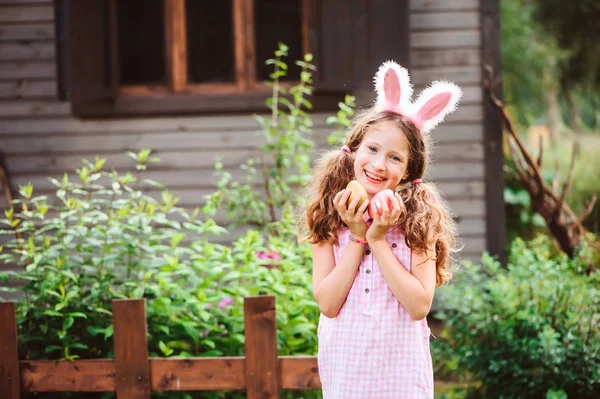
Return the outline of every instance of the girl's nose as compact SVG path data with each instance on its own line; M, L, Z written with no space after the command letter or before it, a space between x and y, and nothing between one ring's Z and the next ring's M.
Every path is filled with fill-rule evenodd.
M371 162L374 168L378 170L382 170L385 169L385 164L382 158L380 157L375 157Z

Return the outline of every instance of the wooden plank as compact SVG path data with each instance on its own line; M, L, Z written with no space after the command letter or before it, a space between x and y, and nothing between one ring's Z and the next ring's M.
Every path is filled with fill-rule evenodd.
M111 359L99 359L95 360L77 360L73 362L67 361L21 361L20 364L23 390L26 392L108 392L115 391L116 385L116 368L115 361Z
M473 29L471 30L464 30L458 31L454 30L450 30L427 32L415 32L411 33L411 45L412 49L439 48L470 47L479 47L481 42L479 29Z
M52 80L43 81L23 80L13 82L0 82L0 99L28 99L41 98L56 97L57 88L56 81Z
M483 198L485 193L485 182L482 180L473 180L465 180L435 181L437 187L442 193L445 198L449 199L453 198L455 199L466 198L470 199L475 198Z
M7 118L14 118L21 117L28 118L40 116L45 117L62 117L70 115L70 104L65 102L45 101L16 101L12 102L0 102L0 119Z
M83 120L75 118L70 118L61 120L51 119L33 119L29 121L23 121L18 124L11 124L9 120L0 122L0 135L27 133L31 134L36 133L47 135L59 133L84 133L88 135L95 133L103 134L131 132L160 132L164 134L171 132L208 132L216 130L228 132L239 130L244 130L248 132L255 132L260 129L259 125L253 117L248 115L227 115L223 116L168 117L104 119L89 119ZM315 129L325 128L332 129L324 122L331 113L313 115L313 123ZM269 117L269 115L262 114L262 116Z
M97 154L115 152L123 154L127 151L145 148L155 149L159 152L173 150L218 150L227 149L236 150L256 148L266 142L261 132L251 131L215 131L198 133L191 132L159 131L157 132L145 132L114 134L85 133L73 134L49 134L41 136L20 133L9 136L0 136L0 145L7 154L33 154L43 152L62 153L93 153ZM313 132L313 137L319 142L324 142L329 131L319 129ZM8 126L16 126L30 121L16 120L11 120Z
M485 236L486 230L486 222L484 218L478 217L464 217L459 219L458 224L459 228L459 232L461 236Z
M4 62L0 63L0 81L4 80L36 78L36 79L51 78L55 78L56 74L55 65L54 61L22 61Z
M465 123L449 123L446 121L441 125L439 126L431 133L435 146L447 143L453 143L469 141L476 141L483 140L483 126L479 123L463 124Z
M8 170L14 173L33 173L37 172L48 173L68 171L82 166L82 159L94 160L96 156L107 159L106 169L113 169L122 170L135 168L135 161L123 153L110 153L94 152L93 148L89 148L89 152L85 154L68 154L60 153L50 154L46 153L31 155L5 155L5 162ZM149 166L153 170L180 170L188 168L199 169L197 168L213 169L217 158L221 158L224 166L234 168L243 163L253 155L253 151L244 150L213 150L162 152L155 154L161 159L160 163ZM60 141L55 144L60 145Z
M280 385L282 389L300 390L313 389L321 389L321 384L318 372L317 358L314 356L279 356L280 378Z
M50 40L54 39L55 33L55 29L54 24L50 22L39 23L16 25L8 25L0 26L0 42L8 41L37 40Z
M247 60L246 46L247 46L245 39L244 41L246 26L245 1L243 0L233 0L233 6L232 11L233 15L234 43L235 73L236 85L240 91L246 91L248 88L248 83L249 66Z
M158 391L195 391L218 390L245 390L244 357L220 357L218 358L197 358L175 359L163 359L153 358L150 362L152 389Z
M479 0L410 0L410 11L431 11L454 10L474 10L478 9L480 4Z
M477 66L449 66L445 67L436 67L415 69L412 75L413 84L418 85L429 85L432 81L445 79L453 82L459 85L468 84L479 84L481 81L481 69ZM459 110L466 107L459 107L457 112L461 111Z
M254 0L243 0L243 11L244 16L243 23L243 36L234 38L237 41L243 41L245 59L243 61L245 64L245 75L241 78L246 80L247 87L254 87L257 85L256 66L256 45L254 19ZM243 88L244 83L240 84Z
M410 17L410 31L448 29L479 29L480 15L478 11L453 11L449 12L444 12L412 13Z
M502 123L499 113L488 97L486 96L483 107L485 142L485 157L487 212L487 223L489 227L487 233L487 245L491 254L497 255L502 263L506 264L508 257L508 248L506 229L506 218L504 204L504 172L503 135ZM491 0L482 3L482 28L481 32L482 38L482 74L487 73L486 67L491 66L494 72L494 79L501 81L501 77L500 16L500 6L498 0ZM502 85L497 85L494 89L496 97L502 100Z
M477 48L463 48L460 47L456 48L414 49L411 53L411 60L413 68L432 67L455 66L479 66L480 62L480 50Z
M34 22L42 22L53 21L54 16L52 3L48 5L25 6L21 5L11 5L3 6L0 15L0 23L11 23Z
M481 105L465 105L459 107L456 112L450 115L445 119L444 124L454 123L477 122L482 122L483 118L483 109ZM450 78L441 78L445 79L452 80ZM435 72L431 76L435 76ZM439 78L435 79L439 81Z
M432 155L432 160L434 165L438 162L447 161L445 162L460 161L479 161L483 160L484 154L484 150L483 143L479 142L474 142L470 143L450 144L435 146Z
M116 367L116 391L118 399L135 399L139 398L149 399L151 390L147 335L147 330L145 306L145 299L131 299L127 300L112 300L112 306L114 329L114 347Z
M11 5L43 5L52 4L54 0L0 0L0 6Z
M247 398L251 399L266 398L279 398L279 368L275 307L275 296L270 296L244 297L245 354L246 358L246 365L245 369Z
M465 252L464 250L459 253L458 258L459 256L459 262L469 261L470 262L474 264L480 264L481 262L481 258L483 251L473 253Z
M55 46L54 42L49 41L45 42L15 43L0 43L0 61L14 61L25 60L29 61L34 60L50 60L55 58Z
M430 179L435 181L439 180L462 179L482 179L485 174L484 171L483 162L471 161L445 161L443 162L437 162L430 165L430 169L426 174L426 179Z
M136 150L146 148L156 149L159 155L164 152L182 150L217 150L230 149L234 151L244 149L248 150L256 147L265 142L264 136L249 131L223 132L216 131L199 133L193 132L172 132L167 131L155 133L133 133L98 135L94 133L74 135L50 135L38 137L22 134L14 136L0 137L0 144L5 154L34 154L44 152L50 152L56 154L72 154L76 153L85 154L119 153L125 156L125 151ZM14 125L20 121L14 121Z
M462 252L470 254L480 254L487 250L485 238L483 237L468 237L470 236L465 237L461 237L464 245Z
M479 199L449 199L448 202L452 212L456 215L461 218L474 217L486 217L485 200L482 198Z
M167 80L170 90L174 92L182 92L187 84L187 50L186 37L187 33L186 28L185 5L185 0L165 0L164 5L165 36Z
M463 90L463 95L460 101L460 106L463 106L477 104L481 104L483 100L483 91L481 87L473 85L474 86L465 85L461 85L461 89Z
M0 330L0 397L4 399L16 399L20 398L20 380L16 318L15 303L11 302L0 302L0 324L3 326Z

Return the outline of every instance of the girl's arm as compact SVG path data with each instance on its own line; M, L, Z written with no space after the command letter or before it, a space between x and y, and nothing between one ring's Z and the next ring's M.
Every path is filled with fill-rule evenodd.
M347 245L337 265L335 265L333 250L333 245L328 243L312 244L313 272L313 294L320 310L324 315L330 318L336 317L345 301L349 291L353 283L363 255L364 245L351 241Z
M436 266L433 254L417 253L413 252L411 258L411 272L408 272L400 263L385 240L378 240L373 242L369 242L370 248L381 269L383 275L390 289L396 298L407 311L413 320L420 320L426 317L430 310L433 299L436 282Z
M332 244L320 243L312 245L313 269L313 294L321 312L326 316L330 318L336 317L345 301L354 280L363 255L364 245L351 241L347 245L337 265L335 263ZM364 201L362 205L357 208L360 199L358 195L347 205L352 190L345 189L337 193L333 201L334 205L342 220L348 227L352 236L357 239L364 240L367 226L362 217L370 201Z
M411 260L411 273L406 270L395 256L385 238L386 234L401 214L405 210L401 197L396 193L392 202L393 208L389 209L386 201L381 201L380 205L382 209L381 215L377 210L373 212L374 220L366 235L371 250L390 289L396 298L403 306L414 320L420 320L426 317L430 310L433 298L436 281L436 265L433 255L434 251L427 251L430 253L412 253Z

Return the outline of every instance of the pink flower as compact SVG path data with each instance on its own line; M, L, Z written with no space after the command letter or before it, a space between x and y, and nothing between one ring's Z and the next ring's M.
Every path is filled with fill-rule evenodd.
M259 259L271 259L277 262L281 260L281 257L279 253L275 251L264 252L262 251L257 251L257 255ZM274 264L270 264L265 266L270 269L278 266Z
M227 298L222 299L218 304L219 309L222 309L233 304L234 300L230 297L225 297Z

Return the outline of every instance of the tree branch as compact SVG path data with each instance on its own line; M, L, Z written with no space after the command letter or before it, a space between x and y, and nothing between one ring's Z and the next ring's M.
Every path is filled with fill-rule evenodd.
M581 239L585 237L586 230L582 223L591 212L596 200L596 195L592 199L581 216L577 217L570 207L565 202L566 195L572 183L575 163L579 147L574 145L567 178L563 185L560 195L556 194L558 179L553 179L552 188L548 186L542 177L541 168L543 157L543 139L540 137L539 150L537 160L530 154L517 132L515 126L502 101L497 98L489 82L495 82L491 68L486 66L491 77L484 80L483 85L488 93L491 102L499 112L501 120L508 135L508 139L510 155L513 161L515 170L525 189L531 197L532 209L544 218L551 235L555 238L562 250L570 257L574 257L576 248L580 243ZM558 176L558 169L555 175Z
M556 207L554 211L554 216L557 217L560 213L563 206L564 200L567 192L572 182L574 166L576 157L578 153L578 146L575 142L572 150L572 154L568 173L567 178L564 183L562 189L561 194L557 202Z

